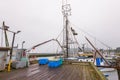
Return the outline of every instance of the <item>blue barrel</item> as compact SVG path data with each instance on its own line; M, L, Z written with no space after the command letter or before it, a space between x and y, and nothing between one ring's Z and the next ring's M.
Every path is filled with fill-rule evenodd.
M39 65L43 65L48 64L49 60L46 58L42 58L44 59L39 59L38 61Z

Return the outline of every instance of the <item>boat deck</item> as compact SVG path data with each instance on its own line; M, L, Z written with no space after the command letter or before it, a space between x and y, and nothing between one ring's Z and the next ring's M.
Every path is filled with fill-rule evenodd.
M13 70L10 72L0 72L0 80L106 80L104 76L93 66L91 66L91 63L74 63L68 64L70 63L64 63L63 65L57 68L50 68L46 65L41 65L39 66L38 64L30 65L29 68L19 69Z

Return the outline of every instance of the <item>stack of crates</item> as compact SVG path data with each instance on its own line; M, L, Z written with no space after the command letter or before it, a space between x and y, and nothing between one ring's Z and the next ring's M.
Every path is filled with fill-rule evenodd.
M42 58L44 59L39 59L38 61L39 65L43 65L48 64L49 60L46 58Z
M56 68L62 65L62 60L63 62L62 58L58 59L49 61L48 66L50 68Z

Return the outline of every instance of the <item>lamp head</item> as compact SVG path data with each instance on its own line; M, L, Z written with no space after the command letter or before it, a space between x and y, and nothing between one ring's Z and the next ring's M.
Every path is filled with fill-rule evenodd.
M21 42L24 43L25 43L25 41Z
M22 31L18 31L15 33L20 33Z

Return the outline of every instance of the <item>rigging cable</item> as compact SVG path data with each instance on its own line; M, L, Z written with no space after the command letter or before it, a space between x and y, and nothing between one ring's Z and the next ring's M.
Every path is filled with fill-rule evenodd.
M70 25L72 25L79 29L85 34L86 34L92 38L96 40L102 44L103 45L110 49L112 48L106 44L95 37L84 30L78 27L73 24ZM95 41L95 43L96 43L96 42Z
M76 39L75 35L73 35L76 43L77 44L80 51L82 51L80 44L79 44L77 39ZM71 23L70 25L72 26ZM73 34L74 34L74 33L73 32Z

